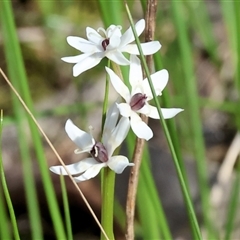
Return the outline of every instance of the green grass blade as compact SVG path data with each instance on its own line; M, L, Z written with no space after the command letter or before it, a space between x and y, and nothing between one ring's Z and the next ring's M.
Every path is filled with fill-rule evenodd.
M157 190L150 167L150 158L149 153L145 147L142 164L140 171L139 185L138 189L139 193L137 200L138 200L138 212L144 211L140 215L142 224L145 228L150 223L151 225L144 231L145 237L144 239L147 239L147 235L152 236L151 240L158 237L158 239L172 239L171 233L168 224L162 205L161 200L159 197ZM146 206L149 206L149 213L147 209ZM145 210L148 213L144 213ZM146 216L150 216L147 219ZM146 198L145 200L142 198ZM147 205L147 201L149 202ZM151 221L148 220L151 219Z
M0 151L0 175L3 191L4 195L6 199L6 201L10 215L10 217L12 225L14 238L17 240L20 240L20 236L19 235L17 223L13 207L10 195L8 189L5 176L2 159L2 155ZM2 135L3 121L3 111L1 111L0 122L0 139ZM2 149L1 147L0 145L0 149Z
M33 105L30 94L27 79L22 57L20 48L16 32L12 10L10 1L0 1L1 6L2 24L4 33L6 48L7 49L6 54L7 61L9 68L9 73L14 85L16 86L20 85L20 89L22 93L24 99L26 103L31 110L33 109ZM47 201L49 206L50 213L57 238L60 239L65 239L65 234L61 217L59 209L57 203L55 194L49 172L47 162L44 155L44 151L42 145L39 133L34 123L31 118L27 114L30 129L32 136L34 145L36 150L37 158L39 165L42 178L43 184L46 194Z
M31 225L32 237L36 239L43 239L43 236L41 224L39 206L37 200L36 187L33 173L33 169L27 142L25 136L25 128L23 120L27 117L22 113L21 105L16 98L12 93L13 105L14 113L16 118L20 152L23 168L23 175L27 206L29 217L29 221ZM1 19L2 23L4 36L6 40L5 43L5 51L8 63L12 62L15 57L14 52L18 51L16 45L11 42L13 38L18 39L14 31L13 21L11 16L12 14L11 10L4 4L2 15L3 18ZM18 75L16 69L19 63L14 61L11 65L8 65L8 70L10 74L11 78L18 79ZM19 90L19 83L20 82L16 81L16 86Z
M237 35L236 33L237 50L236 48L237 55L236 60L235 85L238 92L237 93L237 97L238 107L240 103L240 31L240 13L239 15L240 9L240 2L238 1L234 1L235 16L236 30ZM236 108L236 114L235 112L236 118L236 125L238 130L240 130L240 112L239 108L240 107Z
M203 0L200 0L196 1L185 1L183 2L186 7L187 5L188 12L190 15L190 19L189 23L192 28L197 32L198 36L201 40L204 47L209 54L211 58L215 63L219 64L219 59L217 55L217 43L215 39L213 28L208 13L206 5L206 2L202 1ZM201 13L202 14L197 14L197 13Z
M6 210L5 199L2 191L2 187L0 187L0 219L0 239L11 239L11 237L9 225L9 221ZM2 152L0 149L0 160L2 163Z
M186 97L188 100L188 109L186 109L186 113L189 117L189 126L192 130L192 137L193 149L196 160L199 183L203 215L204 215L204 221L208 231L208 238L213 237L210 223L209 214L209 191L207 177L207 172L205 150L200 117L198 95L196 82L194 72L191 50L186 27L183 19L183 15L182 2L171 1L172 3L172 9L176 28L178 35L179 46L181 54L181 58L182 66L184 73L185 82L184 86Z
M60 181L62 194L63 200L63 204L65 220L66 226L67 238L68 240L72 240L73 239L71 223L71 220L69 208L69 204L68 199L66 186L64 176L62 175L60 175Z
M118 24L122 24L122 14L123 6L122 1L111 1L99 0L98 2L101 14L102 19L104 23L105 27L107 27L113 24L117 25Z
M135 31L133 22L132 17L128 8L127 4L126 3L126 8L127 12L135 38L140 54L141 61L143 65L152 93L153 97L153 99L157 108L159 116L160 116L160 123L163 127L166 138L167 139L170 150L171 151L175 166L178 176L180 184L186 204L189 215L190 221L192 222L192 226L194 226L194 232L197 237L197 239L201 239L202 238L194 210L191 200L190 195L186 186L176 154L167 126L162 114L160 104L158 101L150 76L150 75L140 44L136 31Z
M229 43L229 44L231 51L231 56L234 63L236 61L237 53L236 55L237 47L237 40L236 23L235 19L236 19L235 15L234 6L234 1L232 1L220 0L220 3L223 16L226 29L227 29L227 36Z

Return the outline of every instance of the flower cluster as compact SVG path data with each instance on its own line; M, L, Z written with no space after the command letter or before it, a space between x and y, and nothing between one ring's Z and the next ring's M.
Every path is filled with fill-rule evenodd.
M121 173L128 166L133 166L125 156L120 155L112 156L116 148L121 145L128 133L130 126L137 137L147 140L153 137L153 133L151 129L141 118L138 114L143 114L151 118L159 119L158 109L148 103L153 97L149 84L147 79L143 79L143 74L140 61L136 55L139 55L137 45L132 43L134 41L134 37L131 27L123 34L121 32L121 26L112 25L106 29L100 28L96 31L88 26L86 30L87 40L79 37L69 36L66 41L73 47L82 52L80 55L62 58L63 61L70 63L75 63L73 70L73 76L77 76L83 72L95 66L105 57L106 57L116 64L121 65L130 65L129 78L131 89L129 89L112 69L105 67L107 73L114 88L124 101L120 103L114 103L108 111L104 125L101 142L96 141L90 134L83 131L74 125L70 119L66 121L65 129L69 137L80 149L74 150L76 154L88 152L91 157L86 158L76 163L66 166L68 171L74 178L77 182L87 180L96 176L103 167L108 167L117 173ZM168 73L166 69L156 72L151 75L152 82L157 96L161 95L168 81ZM162 47L158 41L151 41L153 42L141 43L141 47L144 55L154 54ZM162 108L162 114L164 119L172 118L184 109L178 108ZM145 27L145 21L142 19L136 23L135 28L138 36L142 33ZM54 166L49 169L54 173L67 175L66 170L61 166ZM128 59L122 54L125 52L130 54L130 59Z

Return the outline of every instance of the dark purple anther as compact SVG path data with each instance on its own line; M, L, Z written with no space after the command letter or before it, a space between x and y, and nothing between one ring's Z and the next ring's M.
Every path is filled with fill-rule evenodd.
M136 111L140 109L145 105L147 97L146 95L141 93L138 93L132 96L134 97L131 98L130 105L132 110Z
M107 162L108 160L108 154L106 149L102 143L100 142L99 142L95 143L95 144L90 152L90 153L94 159L98 161L99 162Z
M109 38L106 39L102 41L102 46L105 52L106 50L106 49L109 44Z

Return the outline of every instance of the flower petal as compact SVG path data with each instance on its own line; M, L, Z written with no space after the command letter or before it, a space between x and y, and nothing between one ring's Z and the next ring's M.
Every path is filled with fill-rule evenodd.
M125 59L125 56L117 49L115 50L114 50L106 52L106 57L107 57L111 60L119 65L128 65L130 64L129 59L128 61L126 57Z
M168 119L172 118L178 114L179 113L183 111L184 111L184 109L178 108L161 108L162 114L164 118L164 119ZM148 115L147 116L151 118L158 119L160 118L156 107L149 105L148 106L148 107L150 111Z
M127 158L124 156L113 156L112 158L111 156L111 160L110 158L108 162L108 167L118 174L121 174L126 167L128 166L132 166L135 164L133 163L129 163L128 158Z
M60 59L68 63L76 63L80 62L84 60L93 54L91 53L86 53L79 55L76 56L64 57Z
M103 133L108 132L110 132L110 134L115 127L119 116L119 112L118 108L116 104L116 102L114 102L111 106L107 112L106 118L103 130Z
M79 174L84 172L89 168L94 165L98 163L95 159L91 158L87 158L75 163L68 165L66 165L66 167L70 174L73 175ZM68 175L68 174L65 170L63 166L54 166L50 167L50 170L56 174Z
M119 38L120 39L122 35L121 30L121 26L111 25L107 28L106 32L108 33L106 34L107 36L105 37L110 38L113 36L115 36Z
M161 43L160 45L159 41L150 41L152 42L142 43L141 42L141 47L144 55L150 55L156 53L161 47ZM129 44L120 49L122 52L126 52L132 54L139 55L139 51L137 45L135 44Z
M75 77L79 75L83 72L92 68L98 64L101 60L103 58L99 58L94 54L84 59L84 61L78 62L78 63L74 65L73 70L73 76Z
M103 137L103 143L107 150L109 158L111 156L115 150L123 141L126 137L128 133L130 127L129 118L123 117L122 117L117 125L111 134L108 138L104 137L106 138Z
M65 130L67 133L70 139L82 150L89 149L91 150L92 146L96 143L95 142L91 135L85 132L80 129L75 125L73 123L70 119L68 119L65 125Z
M122 82L122 81L110 68L106 67L105 68L106 70L109 75L110 79L111 82L114 88L125 100L127 103L130 99L130 92L126 85Z
M148 141L149 139L153 137L153 133L149 126L144 122L142 120L138 114L134 112L132 112L131 119L130 121L131 127L133 131L136 135L139 139L140 138L144 139Z
M140 60L137 56L133 55L131 55L130 58L130 66L129 77L129 81L133 89L136 85L140 83L138 82L142 82L143 78L143 76L141 64Z
M87 27L86 30L86 35L89 41L98 46L100 46L101 43L104 39L96 30L90 27Z
M107 166L107 163L98 163L94 165L93 165L89 168L81 175L77 177L74 177L74 179L76 182L80 182L83 181L88 180L94 177L99 173L102 168Z
M132 111L130 105L126 103L119 103L121 104L116 103L121 115L124 117L130 117L132 113Z
M126 46L128 44L134 41L135 39L134 35L132 31L132 29L130 26L127 31L123 34L121 38L121 42L120 47ZM135 28L138 36L142 33L145 27L145 21L146 20L142 19L140 20L135 24Z
M107 46L107 50L110 50L115 49L119 47L121 41L119 36L118 36L114 34L113 34L109 40L109 45Z
M94 44L91 42L87 40L80 37L70 36L68 38L67 36L67 41L69 45L80 51L84 53L89 52L94 53L92 52L99 51L95 44Z
M166 86L168 81L169 75L167 70L163 69L163 70L156 72L155 73L151 75L151 79L155 90L156 96L161 95L161 94L163 90ZM144 93L147 95L149 101L150 100L153 98L152 92L149 85L148 80L149 79L144 79L142 84L143 84Z

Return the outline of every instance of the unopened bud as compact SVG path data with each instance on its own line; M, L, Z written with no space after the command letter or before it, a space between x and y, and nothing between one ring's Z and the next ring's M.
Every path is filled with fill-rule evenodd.
M90 153L94 159L98 161L99 162L107 162L108 160L108 154L106 149L102 143L100 142L99 142L95 143L95 144L90 152Z
M131 98L130 105L132 110L136 111L140 109L145 105L147 97L146 95L141 93L138 93L132 96L134 97Z

